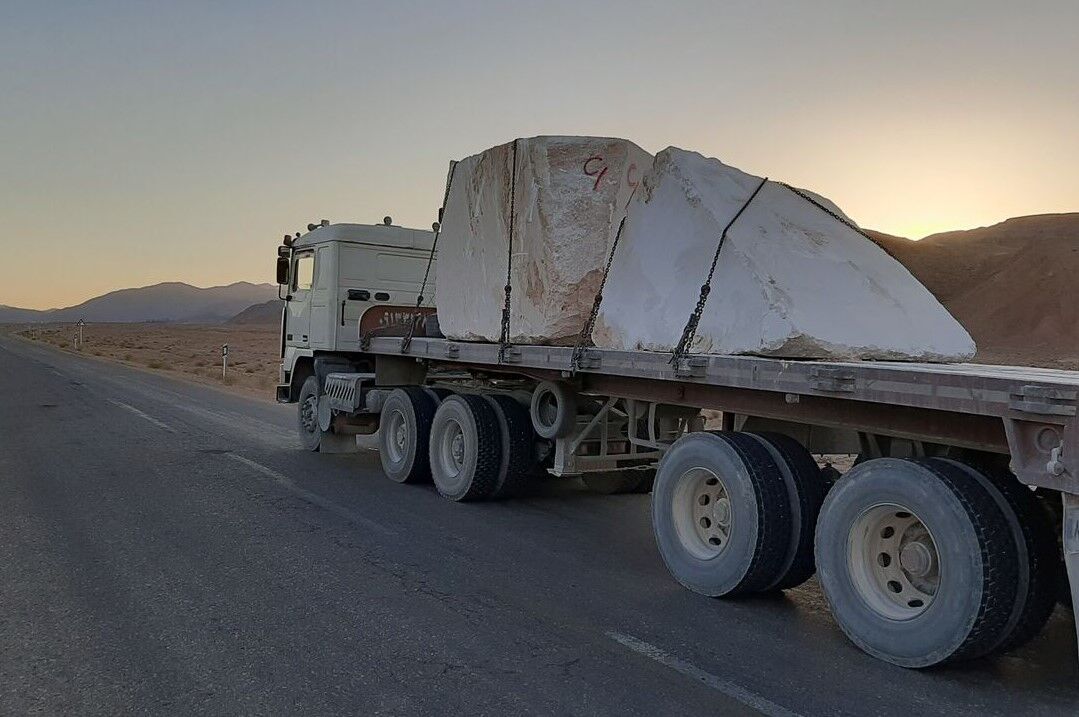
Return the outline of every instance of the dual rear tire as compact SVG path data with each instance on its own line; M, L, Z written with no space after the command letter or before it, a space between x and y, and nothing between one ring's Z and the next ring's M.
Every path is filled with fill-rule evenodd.
M798 443L784 436L720 433L694 433L680 439L664 458L657 476L652 505L653 527L660 553L674 578L693 591L710 596L731 596L794 587L816 572L834 617L851 641L873 656L900 666L919 668L999 653L1029 641L1045 625L1058 590L1057 549L1050 521L1038 499L1012 477L991 475L972 466L941 458L869 460L855 467L828 492L811 457Z
M701 432L684 435L666 455L656 476L652 505L653 528L660 553L673 576L690 590L713 597L730 596L793 587L805 581L813 572L812 529L824 490L813 485L820 473L805 468L812 459L799 444L784 437L727 432Z
M440 495L455 501L468 501L513 495L521 491L532 470L533 433L527 409L509 396L488 396L452 393L435 389L408 387L394 390L383 404L380 432L380 455L385 473L393 480L404 483L433 482Z

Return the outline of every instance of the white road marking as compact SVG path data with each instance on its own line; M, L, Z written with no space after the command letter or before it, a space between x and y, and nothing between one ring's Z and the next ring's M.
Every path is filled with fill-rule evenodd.
M609 630L607 636L626 647L665 666L696 680L770 717L800 717L800 715L740 686L723 679L664 651L657 647L632 636Z
M110 403L129 411L160 428L169 432L176 432L173 428L167 424L128 404L112 399L107 399Z
M224 455L272 479L280 485L304 500L335 514L358 527L365 528L386 535L396 535L395 531L377 522L358 515L352 511L318 494L298 486L288 477L281 473L236 453L229 452Z

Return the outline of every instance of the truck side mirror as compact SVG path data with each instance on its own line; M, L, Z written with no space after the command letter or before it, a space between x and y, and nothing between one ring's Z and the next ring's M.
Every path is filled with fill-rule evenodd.
M289 282L289 273L290 261L288 257L282 257L278 256L276 264L276 277L278 285L287 285Z

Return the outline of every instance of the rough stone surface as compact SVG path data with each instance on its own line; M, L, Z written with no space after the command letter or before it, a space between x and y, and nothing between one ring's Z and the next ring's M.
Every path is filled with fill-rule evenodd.
M691 351L700 353L745 354L798 358L868 359L956 361L972 358L976 346L966 331L910 272L881 248L780 184L769 181L733 226L722 251L710 293ZM696 153L670 147L659 154L631 202L623 236L611 270L593 340L596 346L669 352L677 344L705 278L723 228L754 191L761 179ZM842 215L837 206L815 194L816 200Z
M548 136L517 140L517 169L515 182L512 177L514 141L459 161L453 174L438 246L436 300L441 331L448 337L461 340L498 341L507 271L511 201L514 216L510 337L513 343L564 344L574 342L586 322L613 239L630 197L652 161L651 155L625 139Z

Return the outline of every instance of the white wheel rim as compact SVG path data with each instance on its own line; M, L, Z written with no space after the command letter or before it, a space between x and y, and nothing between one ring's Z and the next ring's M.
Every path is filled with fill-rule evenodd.
M449 419L439 441L438 456L442 474L452 484L456 484L459 480L465 462L466 446L464 433L460 424L455 419Z
M729 491L717 474L705 468L692 468L681 475L676 484L671 507L674 526L680 542L687 552L699 559L713 559L723 553L730 541L733 524L733 514Z
M934 540L926 525L907 507L895 504L880 504L863 511L850 530L847 550L848 568L855 590L871 609L886 618L898 621L914 619L930 608L939 589L941 572L940 556Z
M392 462L398 463L404 460L408 452L408 445L410 438L407 421L402 411L395 408L390 414L389 419L385 425L387 439L386 446Z

